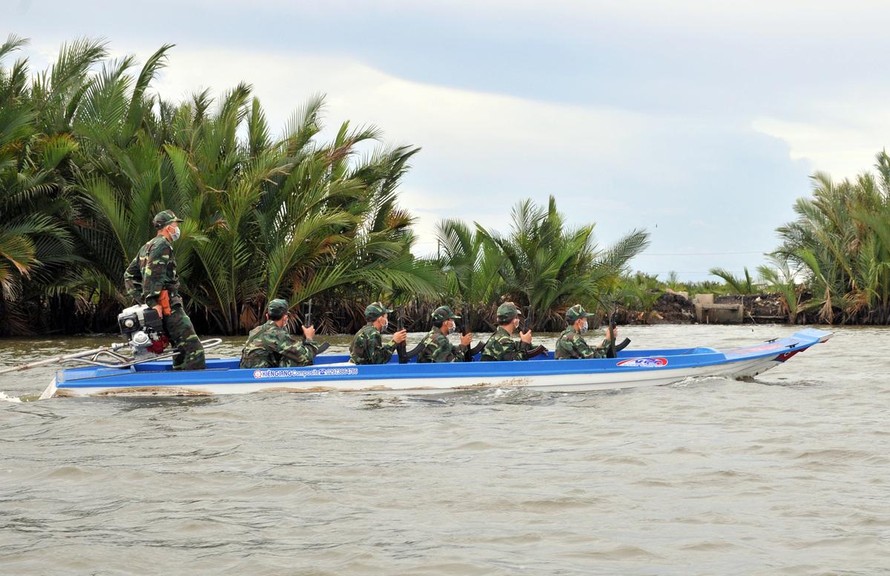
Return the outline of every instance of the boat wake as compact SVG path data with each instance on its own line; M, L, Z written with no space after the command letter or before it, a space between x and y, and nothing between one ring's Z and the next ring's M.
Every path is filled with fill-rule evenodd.
M12 397L8 396L4 393L0 391L0 401L2 401L14 403L21 403L22 401L20 398L12 396Z

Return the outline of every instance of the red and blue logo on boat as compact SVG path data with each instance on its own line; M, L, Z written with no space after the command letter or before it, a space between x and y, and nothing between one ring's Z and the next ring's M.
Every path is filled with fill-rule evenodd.
M661 357L645 357L643 358L634 358L620 361L615 365L619 367L639 367L652 368L663 367L668 364L667 358Z

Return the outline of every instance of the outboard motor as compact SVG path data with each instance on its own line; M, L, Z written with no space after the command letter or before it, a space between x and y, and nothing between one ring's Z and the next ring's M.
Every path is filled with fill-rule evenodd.
M162 319L155 309L145 305L137 305L124 309L118 316L118 321L121 332L128 340L134 354L137 358L146 356L150 353L156 355L161 353L167 345L169 340L163 331L163 323Z

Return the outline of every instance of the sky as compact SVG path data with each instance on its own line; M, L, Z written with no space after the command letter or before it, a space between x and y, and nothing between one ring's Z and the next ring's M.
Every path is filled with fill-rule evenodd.
M890 47L890 2L869 0L670 0L429 0L327 1L281 0L155 0L149 4L104 0L11 0L0 25L0 42L11 34L31 40L17 56L29 58L32 72L46 70L64 43L80 38L105 39L114 58L135 54L140 65L163 44L175 44L152 90L166 100L181 101L206 88L218 98L241 82L249 83L265 108L271 127L279 131L310 97L325 94L323 140L344 122L381 128L384 146L420 146L400 187L400 204L416 216L417 255L435 254L437 223L448 217L509 233L512 208L526 198L545 208L551 194L570 227L593 224L597 247L607 248L635 229L649 232L650 246L629 267L666 280L672 272L681 281L720 280L708 271L720 267L739 277L768 262L765 254L781 245L775 229L795 219L795 199L811 196L811 175L823 171L838 181L870 171L890 132L890 77L885 66Z

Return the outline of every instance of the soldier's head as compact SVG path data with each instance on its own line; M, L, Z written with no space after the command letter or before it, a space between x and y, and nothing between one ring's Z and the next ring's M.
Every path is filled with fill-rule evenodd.
M518 326L519 318L522 314L516 304L512 302L505 302L498 307L496 313L498 325L502 326L513 323L514 327Z
M153 226L158 230L158 234L163 234L171 242L176 240L180 237L179 224L182 220L176 216L174 212L170 210L164 210L155 215L152 221Z
M289 306L286 300L282 299L273 299L268 303L267 310L268 318L273 321L278 321L288 315Z
M588 318L594 314L586 312L584 308L579 304L577 304L566 310L565 317L568 324L573 326L578 332L586 332L588 328Z
M441 306L435 309L431 315L433 326L441 329L445 326L449 334L455 330L455 325L454 320L462 318L460 316L455 314L449 306Z
M370 304L365 308L365 318L367 323L375 323L381 330L380 326L385 327L388 323L388 314L394 311L388 308L378 301Z

